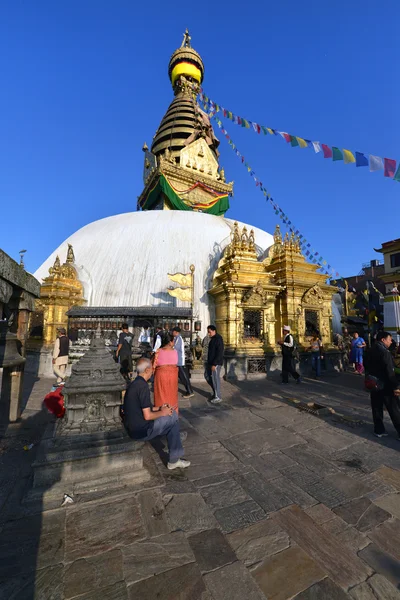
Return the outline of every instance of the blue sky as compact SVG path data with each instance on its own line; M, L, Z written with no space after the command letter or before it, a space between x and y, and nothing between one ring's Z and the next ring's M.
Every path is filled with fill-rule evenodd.
M21 248L27 249L26 266L32 273L67 236L94 219L136 210L136 200L142 189L143 141L149 144L173 96L166 69L171 53L180 45L184 29L189 26L193 45L202 56L206 67L204 89L208 95L237 114L264 125L323 143L399 160L398 84L400 3L396 0L378 3L373 0L322 2L318 0L287 0L207 3L167 2L138 3L128 0L38 0L34 1L6 0L0 6L1 93L0 98L0 247L16 259ZM259 136L226 121L226 127L237 146L277 202L318 251L343 275L357 274L362 263L376 257L373 248L400 235L400 184L383 177L383 173L327 160L308 149L292 148L280 138ZM221 137L221 161L228 179L236 182L228 215L272 232L278 219L231 149Z

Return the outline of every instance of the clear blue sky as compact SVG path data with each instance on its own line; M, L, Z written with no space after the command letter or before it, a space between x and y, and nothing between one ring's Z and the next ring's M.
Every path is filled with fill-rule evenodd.
M16 259L21 248L27 248L26 267L33 272L66 237L89 222L118 213L133 211L142 188L143 141L149 144L173 96L166 69L170 55L180 45L184 29L189 26L193 45L203 57L206 69L204 87L207 94L237 114L271 127L324 143L400 160L399 90L398 75L399 55L400 1L361 0L326 2L319 0L280 0L243 3L236 0L197 4L186 2L111 0L4 0L0 8L1 93L0 98L0 247ZM258 136L227 121L226 126L236 144L276 200L313 245L344 276L359 272L361 263L377 256L372 249L384 241L400 237L400 184L384 178L382 174L326 160L309 149L292 148L279 138ZM228 215L272 232L278 219L225 140L221 139L221 161L229 180L235 180L235 192Z

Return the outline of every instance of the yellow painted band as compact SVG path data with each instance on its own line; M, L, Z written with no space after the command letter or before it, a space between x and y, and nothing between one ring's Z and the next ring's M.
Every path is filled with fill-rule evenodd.
M392 296L388 296L384 298L384 302L386 303L393 302L400 302L400 296L398 295L394 295Z
M197 81L197 82L201 83L202 77L201 71L194 65L190 63L185 62L181 62L172 69L171 76L172 85L174 85L177 78L181 75L185 75L191 77Z

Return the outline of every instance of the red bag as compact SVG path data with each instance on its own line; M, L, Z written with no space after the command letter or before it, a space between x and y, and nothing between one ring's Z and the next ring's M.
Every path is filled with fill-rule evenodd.
M58 418L62 418L64 416L65 412L64 400L62 392L62 385L53 392L51 392L45 396L44 400L44 404L49 412L54 415Z

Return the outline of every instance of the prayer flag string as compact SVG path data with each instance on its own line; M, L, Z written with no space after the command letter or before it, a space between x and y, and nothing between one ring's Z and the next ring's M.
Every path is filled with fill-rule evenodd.
M321 268L322 272L331 278L340 278L339 274L324 258L319 252L312 248L311 244L295 225L272 197L270 193L257 176L255 172L247 162L245 158L240 152L225 128L221 120L217 117L216 112L211 109L209 116L214 119L222 133L225 137L234 152L246 168L249 174L266 199L271 205L276 215L278 215L282 222L287 228L291 232L299 238L300 246L303 253L310 262L317 264ZM208 110L209 106L203 101L202 102L204 109ZM201 95L199 100L202 100Z
M400 162L397 166L396 160L363 153L358 151L354 152L347 149L330 146L317 141L313 141L265 126L236 115L231 111L218 104L211 99L201 90L199 95L202 102L206 109L210 110L214 113L221 113L223 117L229 119L237 125L253 131L258 134L271 135L280 137L293 147L306 148L312 148L316 154L322 152L324 157L336 161L342 161L346 164L355 163L356 167L369 167L370 172L382 170L385 177L393 179L395 181L400 181Z

